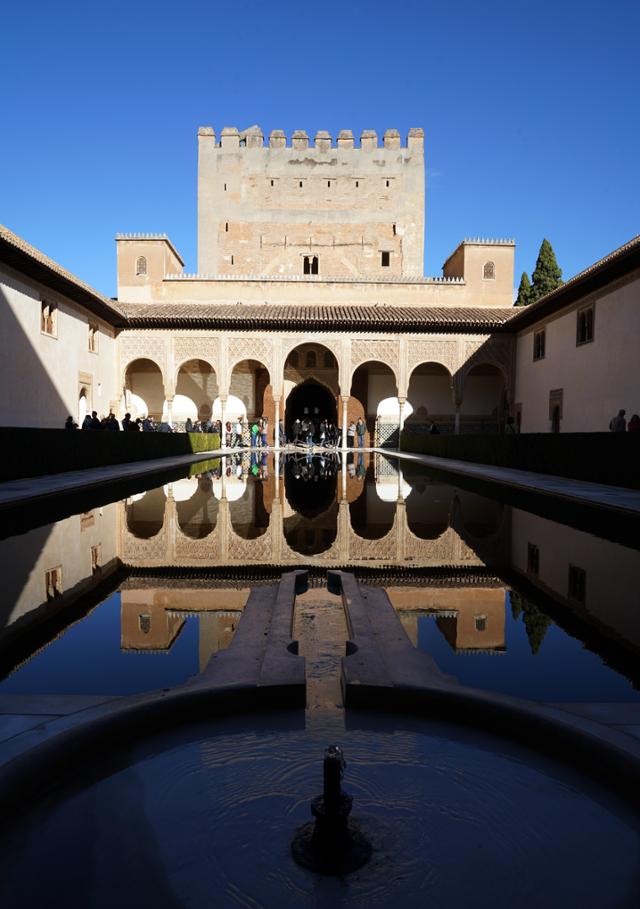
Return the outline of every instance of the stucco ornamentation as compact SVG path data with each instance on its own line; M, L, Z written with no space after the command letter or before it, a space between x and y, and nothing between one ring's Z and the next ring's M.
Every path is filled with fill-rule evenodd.
M271 339L266 339L258 337L245 337L243 338L231 338L228 342L228 359L229 367L231 368L243 360L256 360L265 365L271 374L273 367L273 345Z
M190 360L200 359L210 364L218 374L219 369L218 342L218 338L188 337L177 337L174 341L174 362L176 371L186 362Z
M500 369L509 383L512 373L513 351L513 340L509 337L483 336L472 340L466 340L464 347L465 355L462 370L465 375L476 365L483 363L493 365Z
M435 340L409 340L407 344L407 375L410 376L414 369L422 363L437 363L445 366L452 375L460 365L457 361L457 340Z
M351 368L353 373L359 365L369 361L378 361L388 365L397 377L397 372L399 357L399 341L395 339L367 340L353 340L351 347Z
M137 359L149 359L158 365L164 378L166 374L168 335L147 335L144 331L131 336L123 335L118 339L120 363L124 374L130 363Z

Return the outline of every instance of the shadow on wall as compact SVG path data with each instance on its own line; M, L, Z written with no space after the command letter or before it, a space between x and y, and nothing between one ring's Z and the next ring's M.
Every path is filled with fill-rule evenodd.
M65 420L70 414L77 420L77 403L71 411L57 389L47 368L36 351L31 340L16 317L4 287L0 287L0 386L3 390L0 406L0 425L11 426L30 426L63 428ZM12 283L8 276L2 275L2 283L24 295L27 291L25 286ZM68 367L60 353L56 351L62 369ZM47 344L60 345L59 340L46 338ZM33 329L39 333L41 328L38 323Z

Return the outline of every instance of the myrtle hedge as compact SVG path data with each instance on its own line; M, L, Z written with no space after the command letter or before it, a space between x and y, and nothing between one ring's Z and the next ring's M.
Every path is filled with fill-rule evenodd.
M401 438L401 450L434 456L496 466L506 467L631 488L640 488L640 433L554 433L502 435L477 434L445 435L418 435L405 428Z
M90 468L107 466L212 451L220 448L220 436L216 433L161 433L93 431L12 427L0 427L0 444L2 448L2 457L0 461L0 480L16 479Z

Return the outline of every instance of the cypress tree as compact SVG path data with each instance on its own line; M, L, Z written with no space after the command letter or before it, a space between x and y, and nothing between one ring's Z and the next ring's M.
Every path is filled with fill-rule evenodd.
M522 275L515 304L515 306L526 306L530 302L531 292L531 284L527 272L523 272Z
M545 237L542 242L532 277L532 283L529 302L534 302L563 284L562 272L558 264L552 246Z

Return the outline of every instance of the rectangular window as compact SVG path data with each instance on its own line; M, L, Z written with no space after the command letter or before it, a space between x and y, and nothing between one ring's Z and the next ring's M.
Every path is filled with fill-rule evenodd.
M390 185L390 181L388 180L386 180L386 187L388 188Z
M381 267L388 267L390 264L390 252L386 251L381 251Z
M475 623L475 627L476 631L481 632L486 631L487 619L486 615L476 615L474 617Z
M230 260L230 264L233 265L234 265L234 257L235 256L231 255Z
M528 542L527 557L527 570L531 573L537 575L539 574L539 546Z
M98 353L98 326L94 324L89 323L88 328L88 348L89 352Z
M226 193L227 189L227 185L228 184L224 183L224 190Z
M225 232L228 232L229 230L229 223L227 222L225 222Z
M569 564L568 593L568 597L578 603L585 603L586 599L586 571L580 567Z
M357 179L355 182L355 187L358 188L359 186L359 182Z
M561 421L563 416L563 389L555 389L550 391L549 396L549 419L551 423L551 431L556 433L560 432Z
M57 306L53 303L43 300L41 303L41 332L52 337L57 337Z
M63 591L62 584L62 569L60 565L45 572L45 587L47 601L61 595Z
M594 306L592 305L577 311L577 325L576 344L577 346L594 341Z
M545 329L540 329L535 331L533 337L533 361L544 359L545 355L546 331Z

